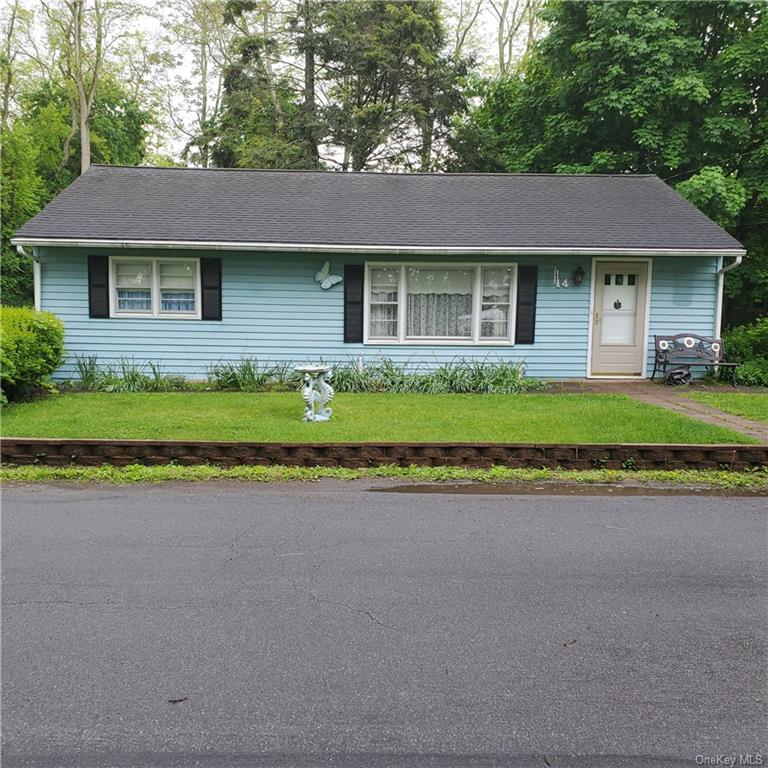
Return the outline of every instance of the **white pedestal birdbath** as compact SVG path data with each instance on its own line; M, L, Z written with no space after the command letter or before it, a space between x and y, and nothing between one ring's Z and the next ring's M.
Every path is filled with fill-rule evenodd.
M304 415L304 421L330 421L332 410L328 405L335 395L334 390L326 380L331 375L329 366L307 364L302 366L298 366L294 369L303 375L301 390L302 398L305 404Z

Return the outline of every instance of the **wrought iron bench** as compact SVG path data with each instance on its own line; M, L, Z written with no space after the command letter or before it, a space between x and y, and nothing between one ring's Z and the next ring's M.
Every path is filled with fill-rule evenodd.
M689 384L691 380L690 368L695 365L711 368L730 368L732 372L732 384L736 386L736 369L739 364L726 362L724 354L722 339L709 338L690 333L667 336L655 335L655 356L654 367L651 379L655 378L657 371L661 371L667 384ZM671 363L676 367L667 374L667 369Z

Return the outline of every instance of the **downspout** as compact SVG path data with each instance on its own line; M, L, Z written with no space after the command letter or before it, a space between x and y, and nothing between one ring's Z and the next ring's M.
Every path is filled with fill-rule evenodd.
M16 249L18 254L23 257L30 258L33 263L34 308L39 311L41 308L41 264L38 256L34 254L34 248L32 254L27 253L22 245L16 245Z
M723 295L724 287L724 274L736 268L742 264L743 258L743 254L736 256L734 262L727 265L723 265L717 272L717 303L716 312L715 337L720 339L722 328Z

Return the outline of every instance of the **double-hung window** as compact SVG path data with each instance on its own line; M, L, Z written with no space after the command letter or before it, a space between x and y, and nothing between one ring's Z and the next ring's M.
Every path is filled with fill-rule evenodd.
M110 286L111 316L177 318L200 318L200 294L199 259L137 258L112 257L110 261Z
M402 343L511 344L514 337L514 318L516 287L516 264L486 265L384 264L369 264L367 268L366 297L366 341L370 343Z

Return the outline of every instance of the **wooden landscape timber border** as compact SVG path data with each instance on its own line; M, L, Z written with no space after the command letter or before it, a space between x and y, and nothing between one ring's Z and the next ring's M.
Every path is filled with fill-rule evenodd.
M393 465L489 467L499 465L514 468L615 469L727 469L746 471L768 466L768 445L556 444L519 443L513 444L441 443L274 443L190 441L21 438L8 437L2 440L0 458L7 464L57 466L106 464L120 466L131 464L160 465L174 463L182 465L210 464L223 466L246 465L265 465L344 467L354 468Z

